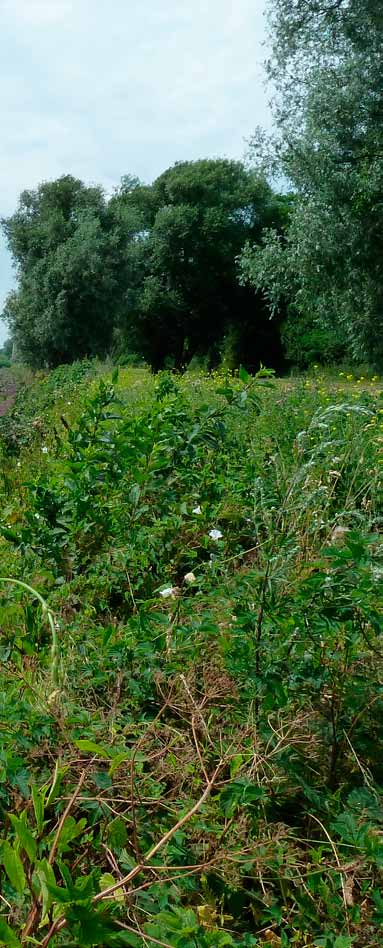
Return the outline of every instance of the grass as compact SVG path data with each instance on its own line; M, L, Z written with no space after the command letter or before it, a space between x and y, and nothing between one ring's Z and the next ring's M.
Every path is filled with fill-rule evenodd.
M311 948L346 948L381 945L383 919L382 758L383 665L382 658L383 546L381 540L383 468L383 398L379 380L323 376L317 369L307 378L278 382L264 372L257 378L224 374L173 376L85 363L62 368L23 387L8 415L0 420L2 513L0 527L0 658L3 689L0 701L0 892L0 944L58 946L164 945L185 948L233 945Z

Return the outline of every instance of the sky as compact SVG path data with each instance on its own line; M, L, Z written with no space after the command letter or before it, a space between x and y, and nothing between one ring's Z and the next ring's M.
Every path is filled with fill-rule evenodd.
M265 32L264 11L266 0L0 0L0 217L14 212L20 191L69 172L87 182L98 182L111 192L123 174L132 173L148 183L176 161L206 157L242 158L247 141L258 124L270 128L271 121L263 69ZM1 236L0 241L0 310L14 279L9 255ZM0 321L0 344L8 333Z

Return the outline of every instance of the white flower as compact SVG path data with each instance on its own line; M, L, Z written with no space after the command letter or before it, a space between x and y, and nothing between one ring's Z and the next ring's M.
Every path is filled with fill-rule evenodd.
M19 468L21 467L21 463L19 460L17 463L17 467Z
M169 586L162 590L160 590L160 596L164 598L168 598L174 596L176 589L175 587Z
M42 450L43 455L44 454L48 454L48 447L44 445L41 450Z
M35 513L35 519L39 520L40 519L40 515L37 513Z
M215 541L217 541L222 538L223 534L222 533L219 529L213 529L209 531L209 537Z
M188 572L184 577L184 581L189 584L196 582L196 578L194 573L192 572Z
M202 512L201 508L199 505L195 507L192 512L197 515L200 515Z

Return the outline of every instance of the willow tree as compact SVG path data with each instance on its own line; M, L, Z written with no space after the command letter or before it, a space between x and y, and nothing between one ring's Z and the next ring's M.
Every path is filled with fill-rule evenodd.
M306 326L320 328L328 342L358 359L364 358L383 364L383 5L370 0L270 0L269 11L272 46L269 74L275 88L274 111L276 133L272 149L274 164L285 177L296 194L288 230L283 238L271 231L265 236L261 248L253 248L248 244L242 258L242 278L264 292L274 308L284 299L290 306L290 331L301 334ZM252 145L254 157L259 157L259 135Z

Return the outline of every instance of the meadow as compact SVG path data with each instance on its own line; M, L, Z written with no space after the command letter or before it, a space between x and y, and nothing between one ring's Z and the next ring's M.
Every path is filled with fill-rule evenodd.
M289 948L379 948L383 928L383 645L383 542L383 388L378 379L357 378L347 372L327 377L317 368L301 379L277 380L269 371L174 375L84 361L29 379L0 423L1 472L0 569L0 816L0 945L60 948L162 946L166 948Z

